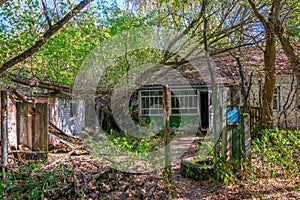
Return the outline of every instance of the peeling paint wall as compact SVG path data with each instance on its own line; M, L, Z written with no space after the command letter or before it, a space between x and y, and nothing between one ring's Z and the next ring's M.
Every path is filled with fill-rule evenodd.
M16 124L16 107L15 100L13 98L9 97L8 100L8 109L7 107L8 115L8 132L9 146L16 146L17 144Z
M48 102L49 106L49 117L50 121L56 125L59 128L66 133L71 135L75 135L81 132L83 127L84 127L84 105L83 101L79 101L67 99L57 98L35 98L35 103L40 102Z
M59 112L57 116L58 118L56 124L58 127L68 134L73 135L79 134L84 126L85 121L84 120L84 113L85 115L84 108L84 103L81 101L71 101L62 99L58 99L58 101L56 101Z
M34 97L34 103L49 103L49 120L66 133L72 135L79 134L82 130L85 124L85 111L84 113L85 107L83 101L72 101L67 99L43 97ZM8 99L8 126L9 146L17 146L17 120L16 118L17 114L16 105L17 99L16 101L11 95Z

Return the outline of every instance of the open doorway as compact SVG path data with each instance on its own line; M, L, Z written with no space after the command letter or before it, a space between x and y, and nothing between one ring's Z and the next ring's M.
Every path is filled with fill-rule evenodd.
M209 126L209 98L208 91L200 91L200 109L200 127L201 131L206 131Z

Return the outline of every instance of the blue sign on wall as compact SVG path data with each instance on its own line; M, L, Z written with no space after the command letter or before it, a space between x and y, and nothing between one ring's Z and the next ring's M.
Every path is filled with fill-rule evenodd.
M239 112L238 107L231 106L227 106L227 124L230 125L238 125L239 121Z

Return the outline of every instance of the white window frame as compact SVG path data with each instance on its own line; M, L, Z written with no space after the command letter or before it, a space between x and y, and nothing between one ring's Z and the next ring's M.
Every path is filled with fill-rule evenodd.
M194 116L200 114L199 99L199 91L196 89L170 89L169 101L170 115L173 116ZM139 116L162 116L164 111L163 110L162 93L162 89L147 89L139 91ZM175 103L181 107L174 107L174 101L175 97L179 102L179 104ZM148 107L145 105L145 101L150 102ZM150 105L151 98L154 104ZM178 109L178 113L173 112ZM155 92L159 94L150 94ZM158 102L158 104L155 103Z
M279 111L280 109L280 99L281 101L280 97L281 99L280 94L280 86L276 86L274 89L273 96L273 111ZM275 102L276 101L276 104L274 104ZM274 99L277 99L277 102L276 100Z
M296 106L296 111L300 111L300 96L297 96L296 94L296 101L295 108Z
M190 116L199 115L199 91L196 89L174 89L172 90L171 91L171 107L170 105L171 111L171 115L174 116ZM177 98L175 99L177 99L180 107L173 107L174 103L177 104L177 102L173 102L173 99ZM178 110L178 113L177 113L173 111Z
M150 90L140 90L139 93L139 110L140 116L158 116L163 115L163 110L162 99L163 95L162 94L162 90L158 89L152 89ZM141 105L147 101L144 101L148 99L149 103L148 107L144 105L145 106ZM151 106L150 104L151 100L153 102ZM159 94L153 94L154 92ZM144 98L145 100L143 101ZM152 91L152 95L151 93ZM147 94L148 92L148 96ZM161 105L160 103L161 101ZM148 114L147 112L148 110Z

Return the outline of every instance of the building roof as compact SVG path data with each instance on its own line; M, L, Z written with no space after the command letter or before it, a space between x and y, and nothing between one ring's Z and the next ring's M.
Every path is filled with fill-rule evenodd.
M252 72L254 76L258 77L262 75L264 71L264 60L263 51L258 48L253 47L243 48L241 51L235 50L217 55L212 58L215 64L217 82L222 83L239 83L240 81L239 69L237 59L234 57L239 57L241 63L244 68L246 78ZM292 74L292 69L289 62L287 57L284 53L283 50L278 48L276 53L275 70L275 74ZM206 77L211 75L206 73L203 77L201 70L188 68L190 67L183 66L181 69L186 69L182 71L183 76L189 80L191 84L204 84L208 81L202 80Z

